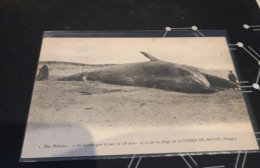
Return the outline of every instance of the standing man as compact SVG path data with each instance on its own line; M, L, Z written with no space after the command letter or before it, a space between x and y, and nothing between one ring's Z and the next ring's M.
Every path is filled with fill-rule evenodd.
M40 69L40 70L36 78L36 80L42 81L43 80L47 80L49 76L49 69L47 65L43 65Z
M229 71L228 77L230 81L235 82L233 83L237 83L237 79L235 75L234 75L232 71Z

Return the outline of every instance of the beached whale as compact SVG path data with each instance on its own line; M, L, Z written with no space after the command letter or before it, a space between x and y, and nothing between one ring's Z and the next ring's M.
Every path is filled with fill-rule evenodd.
M189 93L212 93L221 90L231 88L237 88L236 84L225 79L215 76L207 74L200 72L197 68L189 66L172 63L160 60L156 58L145 52L140 52L145 56L151 60L146 62L133 63L119 64L108 67L104 67L103 69L91 72L86 72L77 74L59 79L63 81L82 81L83 76L92 81L100 81L104 83L132 86L155 88L166 90Z

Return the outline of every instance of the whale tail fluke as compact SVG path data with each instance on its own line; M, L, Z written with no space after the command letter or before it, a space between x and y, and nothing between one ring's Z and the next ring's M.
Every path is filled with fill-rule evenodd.
M158 59L151 55L145 52L141 52L143 51L139 52L141 53L146 57L149 59L151 60L149 61L157 61Z

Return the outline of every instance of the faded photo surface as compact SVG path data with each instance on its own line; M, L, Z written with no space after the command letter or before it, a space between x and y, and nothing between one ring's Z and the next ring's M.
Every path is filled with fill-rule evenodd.
M238 87L236 73L225 37L182 37L171 37L167 38L44 38L43 41L27 126L21 159L37 158L92 156L127 155L136 154L161 154L185 152L203 152L249 150L255 150L259 148L256 140L243 96Z

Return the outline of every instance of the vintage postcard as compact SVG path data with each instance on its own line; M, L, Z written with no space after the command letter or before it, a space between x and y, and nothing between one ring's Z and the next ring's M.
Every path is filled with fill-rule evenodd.
M221 37L170 37L166 38L152 37L140 38L122 37L118 38L86 37L81 38L75 37L45 37L43 40L26 131L21 159L63 157L100 156L119 156L138 154L169 154L183 152L200 152L254 150L259 149L243 96L238 86L237 76L225 36Z

